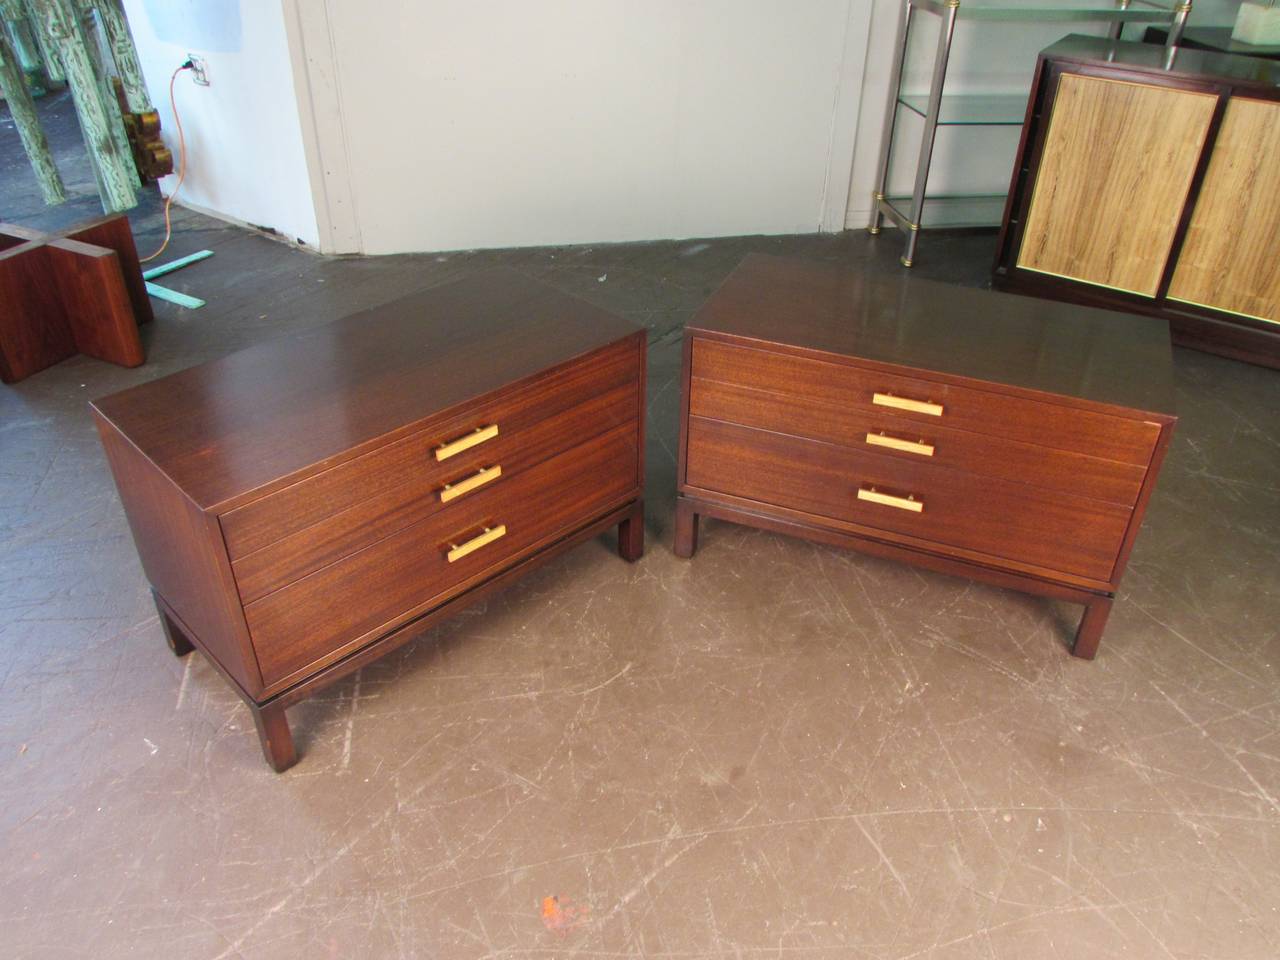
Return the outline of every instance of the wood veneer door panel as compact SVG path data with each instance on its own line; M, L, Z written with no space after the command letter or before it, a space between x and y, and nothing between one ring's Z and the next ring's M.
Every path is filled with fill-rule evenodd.
M233 562L238 587L244 603L249 603L455 504L489 491L495 492L517 481L521 473L570 446L629 422L635 429L635 380L528 427L508 434L504 443L490 447L480 445L473 456L460 456L440 464L445 470L422 469L419 474L406 481ZM440 494L445 483L456 482L493 468L501 469L494 479L456 499L443 503ZM377 481L363 486L377 491Z
M925 427L943 426L1011 439L1145 467L1159 435L1159 425L1139 419L1117 416L944 383L884 373L876 370L728 344L700 338L693 342L692 377L773 391L801 399L815 410L820 406L836 406L869 414L891 412L897 417ZM943 408L938 417L876 404L875 393L890 393L899 398L933 402Z
M690 414L847 446L913 462L922 462L1130 506L1136 501L1146 474L1146 467L1010 439L994 437L896 416L883 409L863 410L802 400L785 394L696 378L691 381Z
M369 547L244 607L266 686L279 682L346 649L371 640L441 602L450 590L487 571L496 571L557 531L574 529L636 489L637 460L636 429L633 422L529 469L512 484L450 503L448 508ZM450 544L460 544L497 525L506 526L506 534L452 564L445 557Z
M1214 94L1066 73L1060 75L1017 258L1017 267L1150 297L1156 295L1218 98Z
M918 538L922 543L959 548L1105 582L1110 580L1132 511L1123 507L928 465L916 465L847 448L691 416L687 457L687 483L691 486ZM871 489L901 498L912 497L924 507L919 512L858 499L859 489Z
M381 516L485 466L509 461L513 455L548 456L621 423L610 394L623 389L632 397L639 374L639 351L631 340L546 377L534 385L481 401L462 415L438 421L420 431L223 514L221 520L231 558L243 558L333 518L340 528L339 514L368 503L368 514ZM435 448L483 426L498 426L498 435L444 461L436 460ZM565 412L583 406L575 416Z
M1280 102L1234 98L1228 103L1167 296L1172 299L1280 323L1280 178L1275 171L1280 152Z

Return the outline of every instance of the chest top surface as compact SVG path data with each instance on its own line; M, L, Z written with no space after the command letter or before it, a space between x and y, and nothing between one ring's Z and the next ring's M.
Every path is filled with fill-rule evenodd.
M753 254L745 259L696 316L689 329L728 336L739 341L778 344L804 352L859 359L1110 405L1168 417L1174 414L1170 336L1164 320L949 285L912 277L903 272L867 273L865 268Z
M420 292L382 306L262 344L95 401L93 406L165 473L200 507L210 508L432 416L637 333L640 328L592 305L511 270L498 269Z

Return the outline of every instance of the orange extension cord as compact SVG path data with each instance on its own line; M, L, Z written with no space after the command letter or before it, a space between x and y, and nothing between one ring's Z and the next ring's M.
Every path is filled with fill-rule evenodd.
M186 150L183 130L175 99L175 84L178 74L185 69L190 69L189 63L185 63L173 71L169 86L169 96L179 140L179 168L178 179L173 190L165 199L164 207L165 235L163 243L155 252L148 256L140 259L140 263L146 263L155 259L163 253L169 244L171 237L170 207L185 178L186 164Z

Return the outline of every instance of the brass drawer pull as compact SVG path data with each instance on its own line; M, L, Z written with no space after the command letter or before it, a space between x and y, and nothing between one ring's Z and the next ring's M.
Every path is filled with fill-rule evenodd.
M900 451L912 453L930 457L934 455L934 446L923 441L912 441L899 438L880 433L866 433L866 443L871 445L884 447Z
M471 433L436 448L434 452L437 461L442 461L495 437L498 436L499 431L497 423L484 427L480 427Z
M486 469L483 469L468 477L450 484L445 484L439 492L441 502L446 503L494 480L500 477L502 472L500 464Z
M904 497L880 493L873 487L870 488L860 488L857 492L857 499L918 513L922 512L924 506L923 501L916 500L914 494Z
M925 401L921 401L900 397L887 393L874 392L872 400L873 404L934 416L943 416L944 409L942 405Z
M461 544L450 544L450 548L447 554L447 562L452 563L463 558L484 546L506 535L506 525L499 525L491 528L486 527L481 534Z

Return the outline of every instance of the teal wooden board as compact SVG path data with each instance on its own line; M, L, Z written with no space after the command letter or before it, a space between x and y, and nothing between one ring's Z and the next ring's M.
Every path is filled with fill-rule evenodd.
M191 309L199 308L205 305L207 301L146 281L145 286L147 291L151 296Z
M213 256L213 250L203 250L149 269L143 272L144 279L153 279L207 258Z

